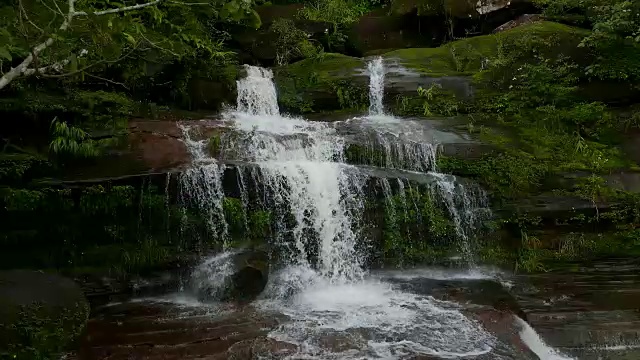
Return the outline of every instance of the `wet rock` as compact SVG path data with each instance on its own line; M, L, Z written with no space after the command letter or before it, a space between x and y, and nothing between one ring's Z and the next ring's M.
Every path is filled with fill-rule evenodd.
M522 329L519 321L514 314L508 311L504 311L488 308L481 308L469 310L469 316L480 322L484 328L497 338L501 342L487 359L493 359L497 355L504 355L513 358L513 355L518 354L517 359L529 359L533 360L538 358L524 342L520 334Z
M192 283L199 299L203 301L233 301L246 302L255 299L264 289L267 283L269 268L269 258L266 252L258 250L243 250L238 252L230 253L222 257L215 257L211 260L206 261L195 270L192 276Z
M227 351L228 360L256 360L268 358L269 359L283 359L289 357L297 351L297 346L286 342L278 341L274 339L265 337L261 337L254 339L246 340L233 344Z
M528 316L528 322L548 344L577 359L639 359L640 354L640 314L637 307L640 302L640 263L637 258L627 257L562 263L550 268L548 272L515 277L513 292Z
M534 216L539 216L543 221L553 223L563 220L569 220L580 215L591 216L597 213L602 214L611 209L612 204L604 201L598 201L594 202L575 196L563 196L555 194L548 193L520 199L516 202L509 203L496 210L497 214L508 217L514 214L525 213Z
M0 355L5 354L12 355L16 358L54 357L64 351L76 340L85 327L89 312L89 306L79 286L73 281L58 275L25 270L0 271Z
M277 318L264 314L258 314L249 308L227 307L199 304L194 299L184 296L180 305L159 299L151 301L117 304L97 309L87 328L87 335L83 340L77 353L67 357L72 360L129 360L134 359L159 360L229 359L228 350L235 344L243 341L252 343L253 339L263 338L269 330L276 326L278 322ZM273 345L275 350L280 345ZM258 349L258 345L253 346Z

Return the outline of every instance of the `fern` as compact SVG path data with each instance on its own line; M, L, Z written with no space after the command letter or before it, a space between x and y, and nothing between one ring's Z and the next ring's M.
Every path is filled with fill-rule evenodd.
M55 156L60 157L90 158L98 156L99 152L94 141L90 139L87 133L83 130L74 126L70 126L65 122L58 121L57 117L51 122L52 139L49 145L49 152Z

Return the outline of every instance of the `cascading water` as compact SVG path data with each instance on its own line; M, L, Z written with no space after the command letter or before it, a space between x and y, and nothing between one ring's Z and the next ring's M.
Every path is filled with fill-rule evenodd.
M209 156L206 150L208 141L204 140L197 141L192 139L192 128L188 126L181 126L182 131L185 144L193 159L194 165L189 168L182 173L179 180L180 190L183 204L190 204L196 206L204 217L207 222L210 233L216 239L222 242L223 246L226 245L227 235L227 223L224 217L223 202L224 194L222 184L222 177L225 169L225 165L219 163L213 158Z
M339 161L343 155L344 142L335 133L334 129L323 123L311 123L301 119L279 116L271 71L247 66L247 77L238 81L238 110L225 115L246 139L243 157L259 166L262 180L276 208L286 207L296 222L290 234L280 231L278 240L284 242L289 234L293 236L293 245L288 254L292 264L310 267L307 255L311 252L317 252L316 268L322 275L335 280L355 279L361 277L360 257L356 252L357 233L352 226L362 198L359 194L362 183L348 166Z
M384 89L385 69L382 57L378 57L368 63L368 71L370 80L369 87L369 96L370 100L369 113L371 115L384 115L384 109L383 101L384 95Z
M294 359L408 359L426 355L441 358L475 357L492 351L498 341L475 321L468 318L457 305L402 290L385 279L368 274L364 267L365 254L358 249L367 248L360 217L364 209L364 189L367 176L357 168L344 163L345 140L331 124L280 116L271 71L247 65L247 76L238 82L237 110L224 113L224 119L232 123L236 141L234 151L248 164L246 169L240 165L237 175L243 204L249 204L248 183L253 182L264 194L257 196L261 205L269 207L278 219L274 248L285 253L278 256L283 262L278 270L272 270L264 297L254 304L257 308L284 314L289 319L269 334L271 338L299 345ZM461 185L451 176L425 173L435 170L435 147L417 142L406 142L404 136L387 137L386 131L399 123L393 119L386 123L382 105L384 69L380 60L369 67L372 80L372 110L379 120L365 122L390 146L389 155L404 156L404 164L419 162L412 170L422 171L420 175L434 178L433 192L440 195L462 235L467 236L466 228L476 224L472 215L476 209L467 196L459 197ZM194 158L194 166L181 177L182 192L200 208L214 230L224 239L227 231L222 208L224 196L221 179L225 167L206 154L204 141L193 141L190 128L184 127L185 141ZM208 260L193 273L195 283L212 282L207 288L215 293L232 272L229 266L233 253L225 252ZM411 192L411 183L397 178L400 201L407 204L404 188ZM383 189L388 197L392 195L392 183L383 178Z
M329 124L278 115L274 88L270 71L247 66L247 77L238 81L238 110L224 114L243 140L242 158L256 165L271 209L285 209L280 222L292 221L292 225L279 227L275 239L286 253L284 267L271 275L265 296L258 306L286 314L291 320L269 334L275 339L299 344L299 358L343 359L370 358L398 358L405 354L434 354L456 356L485 353L490 350L493 338L477 324L449 305L437 303L430 299L396 290L392 285L368 277L363 267L364 255L358 250L365 241L360 230L360 216L363 211L365 175L352 166L344 164L344 138ZM351 345L352 350L344 351L326 345L334 336L343 336ZM376 108L382 112L381 97ZM378 95L382 93L382 87L375 90Z
M385 69L383 59L379 57L371 60L368 64L370 99L369 114L364 119L360 119L365 127L374 130L374 140L370 145L370 153L376 153L375 149L381 149L384 154L384 167L389 168L394 168L420 172L433 178L433 185L431 190L437 198L447 209L455 227L456 234L460 241L460 248L461 254L467 265L474 265L473 235L483 221L487 219L490 214L487 204L486 196L481 189L469 189L457 180L455 176L438 173L436 163L438 144L434 142L425 142L425 129L415 122L386 115L383 110ZM390 188L384 189L386 198L391 196Z

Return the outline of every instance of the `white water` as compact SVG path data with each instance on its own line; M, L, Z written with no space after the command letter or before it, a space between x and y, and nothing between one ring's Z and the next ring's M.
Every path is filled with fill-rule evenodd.
M273 84L268 85L271 75L269 71L248 67L247 77L238 82L238 110L224 115L246 139L245 158L258 166L261 172L260 181L264 183L275 208L286 208L294 221L293 230L276 235L289 252L286 267L270 275L270 281L259 306L288 315L292 319L271 333L271 337L300 345L300 352L295 358L336 359L376 358L397 359L412 354L430 354L445 357L455 357L485 353L491 350L493 337L451 305L438 302L431 298L403 292L382 281L371 279L364 271L362 261L366 254L358 253L359 245L367 243L360 233L359 219L363 209L363 188L366 178L353 167L343 163L344 139L328 124L277 115ZM315 261L309 261L308 253L317 253ZM376 109L381 109L381 99Z
M486 195L481 189L469 189L457 180L455 176L438 173L436 164L438 148L438 144L433 140L429 141L429 133L434 131L430 128L426 128L423 124L385 114L383 107L385 68L382 58L378 57L368 63L370 98L369 114L363 118L357 118L350 120L356 122L369 131L373 130L374 140L370 145L372 154L374 149L382 149L384 153L384 166L388 168L403 169L424 173L434 178L434 185L430 190L435 196L446 208L454 225L459 242L459 249L462 257L468 266L474 267L475 261L474 257L475 249L473 235L480 226L482 222L490 217ZM382 182L385 198L392 196L388 182Z
M368 71L370 80L369 89L370 106L369 107L369 114L374 115L384 115L384 105L383 107L384 90L385 70L382 57L378 57L368 63Z
M279 114L271 71L247 66L247 77L238 82L238 110L225 113L225 120L232 122L244 141L243 158L258 166L249 170L254 180L265 186L265 199L274 211L279 208L282 226L276 232L276 239L286 253L284 267L272 273L262 299L254 304L260 308L285 314L290 319L268 334L273 338L298 345L298 352L293 359L404 359L422 355L432 355L441 358L467 358L489 353L498 345L497 340L478 323L466 317L457 305L401 290L390 283L367 273L362 266L365 255L357 250L367 241L360 232L360 217L363 211L363 189L366 178L356 168L343 163L344 139L328 124L283 116ZM224 223L222 208L223 195L221 184L223 166L204 154L205 143L191 140L189 129L185 129L185 140L197 164L181 180L183 189L202 210L206 208L213 227L216 221ZM455 178L436 175L436 188L459 227L467 226L474 213L473 202L457 195ZM393 156L406 156L403 164L417 162L415 170L426 172L435 170L435 146L414 141L408 143L399 140L400 146ZM372 110L378 114L364 120L365 126L393 130L400 120L383 115L382 100L384 75L376 77L372 71L372 81L379 84L372 87ZM207 260L194 274L194 279L211 282L214 289L229 276L230 255L224 254ZM530 340L531 346L539 346L539 342L531 341L530 331L523 336ZM410 131L394 139L412 139ZM383 179L384 189L391 195L391 185ZM412 185L398 180L400 191ZM284 226L285 221L293 221L293 226ZM249 202L243 191L242 201ZM395 142L387 138L386 143L390 145ZM216 230L226 235L225 228ZM375 63L370 69L379 69Z
M564 355L552 348L548 346L529 324L520 318L516 317L516 321L521 329L519 335L523 342L542 360L572 360L573 358Z
M219 164L215 159L210 157L206 151L207 145L207 139L199 140L193 140L191 132L193 130L188 126L181 126L182 131L185 144L192 157L194 165L189 168L182 173L179 179L180 191L182 198L182 202L186 204L192 204L199 208L207 223L212 236L216 239L222 242L225 247L227 239L227 223L224 217L223 204L224 194L222 186L222 178L225 168L224 164Z

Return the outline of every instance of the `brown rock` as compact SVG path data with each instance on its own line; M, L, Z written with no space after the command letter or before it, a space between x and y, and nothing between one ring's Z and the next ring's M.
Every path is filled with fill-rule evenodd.
M501 32L512 29L519 26L541 21L543 20L542 16L538 14L525 14L500 26L492 32L495 33Z

